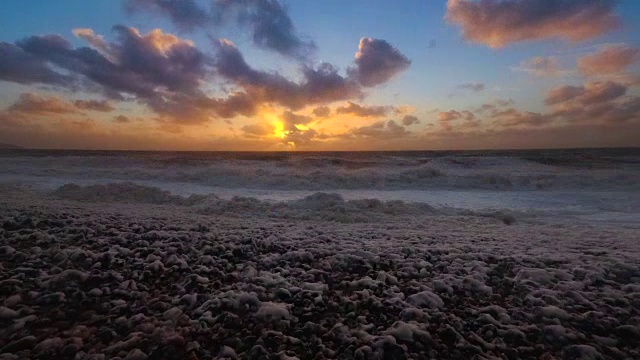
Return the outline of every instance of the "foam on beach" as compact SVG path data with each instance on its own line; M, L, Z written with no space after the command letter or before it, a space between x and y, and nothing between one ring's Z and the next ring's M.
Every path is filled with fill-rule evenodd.
M317 358L423 358L634 358L640 356L640 296L640 253L636 229L602 225L592 226L517 222L509 226L495 218L433 212L430 208L401 212L401 216L385 213L388 203L352 203L332 194L320 194L286 205L287 209L320 214L337 209L365 213L367 208L380 215L375 222L342 222L322 217L298 218L253 215L265 210L260 201L239 201L213 211L202 204L221 200L211 197L195 200L130 185L101 188L63 187L54 197L17 189L4 189L0 209L0 324L0 354L22 358L60 358L93 359L118 357L124 359L167 358ZM89 197L99 192L103 202Z

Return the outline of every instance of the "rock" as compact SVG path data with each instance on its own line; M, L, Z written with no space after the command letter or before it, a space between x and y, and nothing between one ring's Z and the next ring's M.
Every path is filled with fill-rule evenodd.
M432 292L428 291L423 291L418 293L411 295L407 297L407 303L408 303L417 307L424 307L432 309L440 308L440 307L444 306L443 300L437 295Z
M631 325L621 325L616 328L616 332L619 337L625 340L635 340L640 341L640 327L635 326Z
M132 349L126 356L124 360L145 360L149 357L146 354L139 349L135 348L137 349Z
M9 343L2 348L0 352L6 352L13 353L32 348L37 344L37 337L30 335L21 338Z
M59 337L53 337L55 338L46 339L37 344L33 349L33 352L37 354L54 354L58 352L64 345L63 340Z
M0 320L10 320L14 319L18 317L18 313L16 311L4 306L0 306Z
M182 310L178 307L174 307L167 310L163 313L163 317L165 320L169 320L175 323L178 322L178 321L183 314Z
M218 358L237 359L237 355L234 349L228 346L223 346L219 353Z
M277 320L284 319L289 317L289 312L285 305L280 303L265 302L260 305L255 317L266 320Z
M103 295L103 291L97 288L94 288L87 293L87 294L94 297L99 297Z
M22 302L22 298L21 296L16 294L9 297L4 301L4 304L5 306L10 308Z
M586 360L601 360L605 358L593 347L589 345L571 345L563 349L563 354L565 357L565 359Z

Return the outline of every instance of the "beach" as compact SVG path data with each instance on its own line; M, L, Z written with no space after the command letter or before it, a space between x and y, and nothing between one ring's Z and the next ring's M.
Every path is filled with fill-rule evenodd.
M512 212L475 209L454 209L393 200L346 200L337 194L319 192L295 201L281 202L237 197L226 199L211 195L180 196L159 189L127 182L102 185L64 185L52 191L34 186L4 183L0 198L0 287L1 359L372 359L619 359L640 357L640 247L637 223L594 221L572 216L560 221Z

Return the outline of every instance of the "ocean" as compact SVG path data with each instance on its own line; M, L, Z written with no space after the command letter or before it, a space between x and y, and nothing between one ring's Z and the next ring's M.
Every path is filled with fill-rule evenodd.
M214 195L220 199L248 198L267 203L284 203L298 201L317 193L336 194L345 201L371 199L428 205L436 209L513 212L526 216L553 219L640 223L640 148L617 148L612 149L511 150L503 151L322 152L172 152L41 150L5 150L0 153L0 183L24 186L38 191L52 192L69 183L82 187L97 185L110 186L101 190L105 200L109 199L108 191L122 192L121 184L135 184L137 190L157 190L181 197L196 195Z

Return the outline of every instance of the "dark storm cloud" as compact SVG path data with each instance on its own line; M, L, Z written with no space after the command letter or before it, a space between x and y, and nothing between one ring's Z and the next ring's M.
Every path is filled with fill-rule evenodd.
M379 117L387 115L387 114L395 109L391 106L364 106L351 102L347 102L347 105L341 106L335 109L337 114L349 114L360 117Z
M407 69L411 63L402 53L387 42L383 40L370 38L361 38L359 45L359 49L355 56L355 66L349 69L350 76L360 82L363 86L368 87L379 85L388 81L397 74Z
M285 7L278 0L211 0L211 7L207 9L201 7L193 0L125 0L125 8L130 11L141 11L148 10L168 16L178 27L184 30L192 30L199 27L216 26L222 26L231 23L247 29L251 35L252 41L258 47L274 51L283 55L300 59L305 59L317 48L313 41L303 38L297 31Z
M313 41L303 39L297 32L293 23L286 10L278 0L219 0L213 2L212 13L219 23L229 18L234 18L238 24L249 26L251 32L253 43L260 47L278 52L283 55L301 58L306 57L317 48Z
M242 88L254 97L264 102L272 102L293 109L298 109L308 105L328 103L335 101L353 98L362 96L362 92L357 83L340 75L337 68L325 62L316 68L306 66L302 67L303 82L297 83L289 80L279 74L255 70L248 65L239 50L229 41L224 39L217 42L218 52L215 66L218 74Z
M1 43L3 61L0 65L0 79L22 83L55 84L68 90L102 94L114 101L134 101L146 106L158 115L157 119L164 122L195 123L207 121L212 118L226 118L255 115L263 104L279 105L294 111L308 106L328 104L337 101L364 98L363 83L369 84L387 80L403 67L397 60L397 51L384 42L385 46L374 46L377 50L370 52L365 45L356 57L357 67L363 70L354 76L343 76L336 67L324 62L316 66L300 65L301 81L292 81L278 73L256 70L249 66L237 48L228 40L217 40L215 56L204 54L190 41L156 29L144 34L134 28L114 26L115 40L109 42L89 29L74 29L74 34L88 43L89 47L73 47L69 41L58 35L30 36L13 44ZM230 82L234 87L225 97L215 98L204 93L203 86L217 81ZM75 106L84 110L109 111L112 103L81 100ZM381 61L373 60L378 55Z
M159 14L166 15L180 28L184 30L192 30L197 27L206 25L210 20L209 15L206 10L201 8L194 0L125 0L125 9L131 12L148 10L157 12Z
M74 49L67 40L58 35L32 36L18 42L19 47L42 61L84 76L103 87L107 93L116 96L120 93L134 94L144 98L154 96L159 86L168 91L197 92L200 80L206 75L205 56L190 43L158 30L142 35L135 29L117 25L114 30L118 36L118 42L110 44L111 54L117 61L113 62L95 49L84 47Z
M4 78L16 82L38 82L46 84L55 83L71 88L72 82L54 81L58 79L82 78L85 84L90 84L90 90L98 90L117 101L130 97L147 106L162 117L167 117L179 122L193 123L205 121L214 116L227 118L239 115L254 115L257 106L256 100L244 93L232 93L226 98L219 99L206 96L201 90L202 83L213 76L212 60L196 48L191 42L157 30L142 35L135 29L117 25L114 29L118 41L108 43L88 29L75 30L76 35L88 41L93 48L85 47L73 48L67 40L58 35L32 36L7 46L13 50L5 53L11 58L9 63L14 64L26 56L39 67L41 76L34 76L35 72L12 72L12 78ZM80 101L76 106L88 110L107 111L111 104L87 101ZM62 75L55 69L61 69L72 76Z
M28 52L14 44L4 42L0 42L0 80L9 81L24 84L32 84L36 83L65 86L71 86L73 79L71 76L65 75L53 70L48 66L47 61Z
M562 38L573 42L591 39L620 26L620 20L614 12L617 0L484 0L480 1L468 0L448 0L446 17L447 21L460 27L463 37L469 41L484 44L492 48L499 48L511 43L552 38Z

